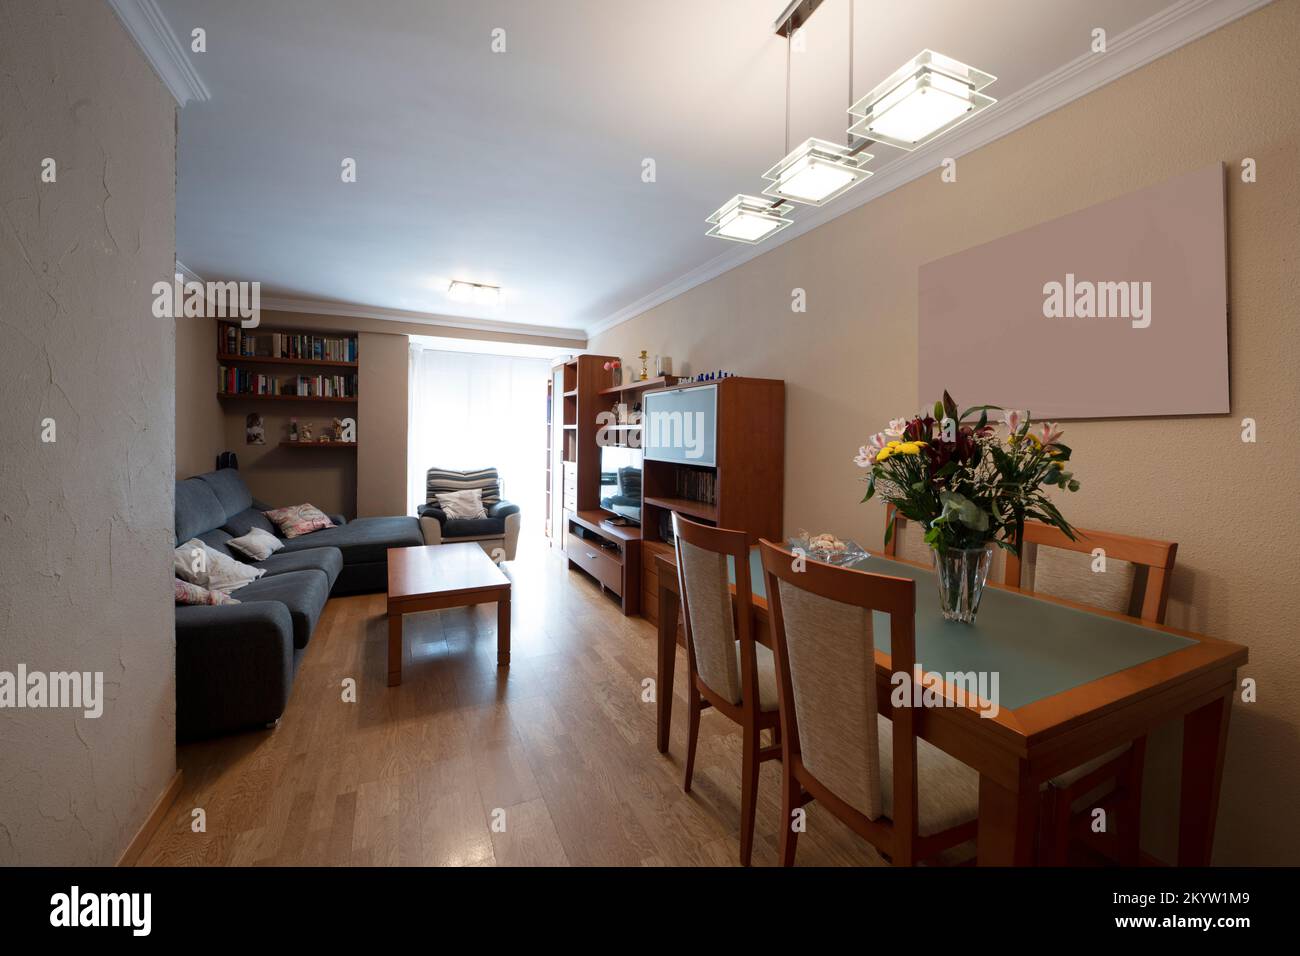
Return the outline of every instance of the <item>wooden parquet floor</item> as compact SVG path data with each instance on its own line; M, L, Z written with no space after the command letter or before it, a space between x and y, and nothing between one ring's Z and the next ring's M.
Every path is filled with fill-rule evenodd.
M567 571L562 554L532 541L510 567L513 583L512 666L500 674L495 667L495 605L407 616L403 685L386 687L386 631L382 593L330 600L301 665L287 710L277 728L181 746L182 793L138 861L143 865L494 865L737 866L741 742L736 726L714 712L704 712L693 793L683 793L685 655L679 653L672 744L666 757L654 749L654 703L643 699L643 682L654 677L655 631L644 618L629 618L583 573ZM799 848L799 865L884 865L875 851L814 803ZM762 768L753 864L775 865L779 817L779 763ZM344 680L356 682L356 702L344 701ZM194 832L195 809L203 809L205 830Z

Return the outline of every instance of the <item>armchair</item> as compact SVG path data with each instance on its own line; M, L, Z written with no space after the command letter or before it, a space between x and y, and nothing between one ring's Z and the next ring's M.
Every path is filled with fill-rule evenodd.
M425 545L437 545L446 543L477 542L494 559L511 560L515 558L521 518L520 507L504 499L501 480L495 467L466 472L432 468L426 474L426 503L417 509ZM439 506L436 495L441 492L461 491L474 488L481 488L486 517L474 519L449 517Z

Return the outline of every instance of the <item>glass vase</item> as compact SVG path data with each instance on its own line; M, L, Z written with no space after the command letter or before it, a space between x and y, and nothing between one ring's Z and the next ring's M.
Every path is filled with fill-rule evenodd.
M951 549L935 552L936 577L942 614L946 620L973 623L977 614L993 556L994 545L989 544L978 548L966 549Z

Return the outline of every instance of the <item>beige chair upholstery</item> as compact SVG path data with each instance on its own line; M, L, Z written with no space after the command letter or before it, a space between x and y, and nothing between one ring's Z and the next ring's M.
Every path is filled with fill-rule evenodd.
M1022 588L1103 609L1127 614L1132 613L1138 566L1126 561L1107 557L1104 572L1092 570L1094 559L1091 554L1026 543L1022 574Z
M732 704L741 703L741 687L737 637L735 631L726 556L700 548L682 539L678 543L681 555L687 610L690 616L690 630L697 673L711 691Z
M904 560L916 562L929 566L933 566L933 551L924 539L925 530L921 523L912 521L899 517L896 521L895 537L895 555Z
M758 685L759 707L760 711L777 711L779 707L779 698L773 653L768 647L756 643L755 651ZM738 669L740 665L740 645L738 641L735 645L735 652Z
M871 612L812 594L781 581L780 592L786 642L802 760L806 769L849 805L872 820L883 814L872 621Z
M919 836L928 836L959 825L978 816L978 773L925 740L917 738L917 828ZM888 817L893 817L892 761L893 751L892 722L887 718L878 715L883 814Z
M893 723L878 715L872 618L870 611L817 596L781 581L780 594L802 761L806 769L840 798L870 819L892 816ZM978 773L919 738L917 742L918 792L918 834L927 836L960 824L978 815Z

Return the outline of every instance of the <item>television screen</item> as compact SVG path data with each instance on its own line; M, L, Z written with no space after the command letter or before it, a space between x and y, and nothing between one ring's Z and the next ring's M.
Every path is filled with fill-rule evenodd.
M642 484L642 449L622 446L601 446L600 505L604 510L639 523L641 516Z

